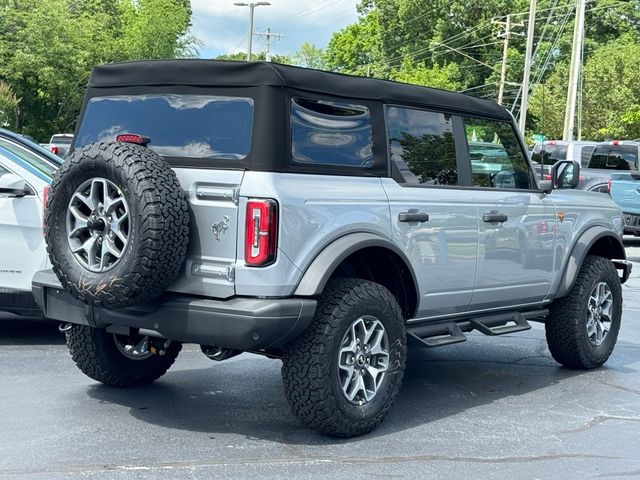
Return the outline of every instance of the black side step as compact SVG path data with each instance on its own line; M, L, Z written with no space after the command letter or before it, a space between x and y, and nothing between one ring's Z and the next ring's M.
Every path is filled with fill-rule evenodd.
M407 333L409 342L420 346L429 348L463 342L466 340L466 336L455 322L448 323L420 325L415 327L409 328Z
M511 312L507 313L493 315L473 318L470 319L471 326L485 335L502 335L531 329L531 326L520 312Z

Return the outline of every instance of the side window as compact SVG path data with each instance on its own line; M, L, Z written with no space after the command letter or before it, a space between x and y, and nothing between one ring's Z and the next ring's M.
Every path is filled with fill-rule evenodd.
M597 146L594 150L589 162L588 168L601 169L605 169L607 164L609 149L607 146Z
M368 169L373 167L372 139L372 130L370 113L368 108L363 106L344 103L294 98L291 102L292 159L299 164L328 165L350 167L356 167Z
M483 119L465 118L464 121L472 172L472 181L474 186L494 188L527 189L532 189L530 168L516 135L510 123Z
M389 153L392 164L406 184L441 185L458 185L458 177L454 139L450 115L422 110L402 107L386 106L386 118L389 147Z
M588 146L590 145L581 147L580 159L582 167L586 167L593 152L594 152L595 146Z

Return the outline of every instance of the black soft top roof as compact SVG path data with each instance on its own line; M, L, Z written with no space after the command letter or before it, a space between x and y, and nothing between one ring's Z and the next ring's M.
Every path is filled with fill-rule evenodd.
M239 87L268 86L288 88L340 97L408 103L481 115L495 117L510 121L511 117L505 109L494 102L448 91L377 79L352 76L265 62L243 62L193 59L181 59L179 60L161 60L130 62L98 66L94 68L90 78L88 87L92 89L137 86L153 86L172 85L212 87Z

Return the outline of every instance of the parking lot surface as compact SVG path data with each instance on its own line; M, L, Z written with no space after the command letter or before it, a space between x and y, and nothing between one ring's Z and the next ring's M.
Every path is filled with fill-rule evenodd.
M466 343L431 350L411 349L403 388L387 420L371 434L348 441L323 437L301 426L289 411L281 387L279 361L246 354L220 363L209 361L196 346L186 345L173 368L155 384L137 389L117 389L101 386L83 375L73 364L55 325L2 317L0 327L0 479L132 478L145 479L278 478L532 478L640 478L640 319L640 263L624 288L623 322L617 346L605 368L587 372L562 369L549 356L541 324L529 331L496 338L473 334ZM640 262L640 240L626 240L628 258Z

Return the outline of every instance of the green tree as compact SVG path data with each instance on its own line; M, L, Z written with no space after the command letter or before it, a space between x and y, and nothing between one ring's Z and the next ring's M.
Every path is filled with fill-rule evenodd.
M621 37L611 41L594 51L584 65L583 74L582 138L597 140L612 138L640 138L640 47L634 35L626 34ZM551 138L561 138L563 129L568 81L568 67L566 63L558 64L545 83L536 87L531 97L530 110L539 132Z
M429 69L423 64L414 65L407 59L404 60L400 68L391 72L390 78L396 81L450 90L458 90L461 86L460 82L457 80L460 76L458 65L454 63L442 66L434 65Z
M380 64L379 41L379 23L377 11L373 10L360 17L359 21L346 27L333 35L326 50L325 61L326 66L329 70L361 76L373 75L386 78L375 71L375 66Z
M191 10L188 2L181 0L130 0L120 2L122 25L122 32L121 45L128 59L169 58L195 56L195 40L188 32L191 19Z
M19 106L21 99L15 95L9 85L0 81L0 126L7 128L8 127L13 127L18 116Z
M315 69L325 69L324 52L323 50L308 42L304 42L292 56L292 63L298 66Z
M86 83L92 67L97 64L143 58L170 57L191 54L195 42L188 35L190 16L189 2L185 0L0 0L0 80L9 85L21 102L14 128L44 141L53 133L72 131L80 109Z
M223 54L216 57L217 60L246 61L246 52L238 52L231 54ZM271 60L273 63L286 64L291 64L292 62L290 58L286 56L272 54ZM252 61L266 61L266 52L253 53L252 51Z

